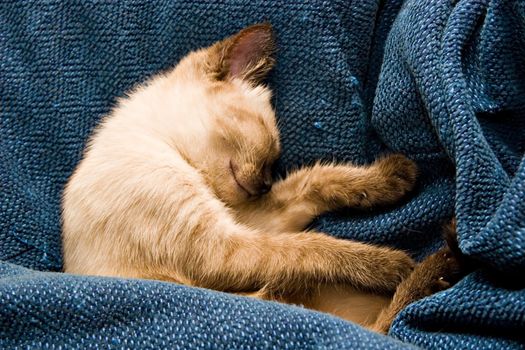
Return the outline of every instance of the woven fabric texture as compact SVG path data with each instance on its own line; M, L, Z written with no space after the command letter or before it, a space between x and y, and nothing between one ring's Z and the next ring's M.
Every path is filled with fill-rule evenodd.
M525 2L518 0L357 0L303 1L89 0L29 0L0 2L0 348L309 349L387 349L410 348L498 349L525 348L525 158ZM269 20L276 30L278 43L277 64L269 79L282 133L283 152L277 171L323 159L366 163L386 152L403 152L420 164L420 180L413 194L397 206L369 212L342 211L318 218L312 225L337 237L393 245L407 250L418 260L441 246L440 225L456 213L461 248L484 266L452 288L408 306L396 320L387 338L330 316L294 307L161 282L73 276L60 273L62 265L60 237L60 198L62 187L78 162L89 133L114 104L117 97L156 72L170 68L189 51L210 44L250 24Z

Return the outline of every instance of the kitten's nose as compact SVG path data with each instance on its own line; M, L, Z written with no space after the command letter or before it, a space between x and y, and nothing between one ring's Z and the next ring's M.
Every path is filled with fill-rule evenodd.
M271 191L273 180L270 166L266 166L265 168L264 166L262 173L261 172L260 182L258 187L258 191L257 191L259 195L263 195Z
M263 183L261 184L259 189L258 192L259 195L262 195L267 193L270 192L271 188L272 188L272 184L271 180L265 179Z
M252 196L258 197L263 195L267 193L271 190L272 185L272 181L262 180L258 180L260 181L254 180L256 181L248 182L244 183L242 187Z

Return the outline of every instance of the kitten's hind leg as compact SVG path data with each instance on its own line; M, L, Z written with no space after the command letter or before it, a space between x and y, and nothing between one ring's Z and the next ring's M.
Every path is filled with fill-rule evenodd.
M373 325L369 328L380 333L387 333L394 319L400 311L411 303L430 295L448 288L458 281L470 271L470 267L464 264L464 257L457 251L455 251L455 239L451 239L448 235L448 245L437 252L429 256L418 265L416 267L409 277L402 282L398 287L389 306L382 311Z

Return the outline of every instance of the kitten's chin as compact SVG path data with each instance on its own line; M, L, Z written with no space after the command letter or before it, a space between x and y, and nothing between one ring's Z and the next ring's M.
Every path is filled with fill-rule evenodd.
M232 177L231 184L228 184L227 188L224 188L218 196L224 203L231 207L235 207L251 200L254 198L238 186L238 185Z

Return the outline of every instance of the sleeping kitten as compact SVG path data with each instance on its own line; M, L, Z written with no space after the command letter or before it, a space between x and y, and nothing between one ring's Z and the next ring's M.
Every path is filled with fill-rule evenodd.
M280 153L279 134L270 100L271 91L260 83L273 66L274 39L269 24L253 25L210 47L190 53L171 71L155 77L129 94L100 125L91 138L82 160L67 184L63 197L63 247L65 271L71 273L162 280L288 302L309 304L321 310L336 286L349 298L364 298L377 307L364 308L364 316L342 316L368 325L390 301L390 295L414 267L413 262L403 251L335 238L319 232L303 231L313 218L325 212L343 207L365 208L394 203L414 187L417 169L413 162L401 155L385 156L367 167L348 164L320 164L294 172L285 179L272 184L271 167ZM327 291L327 298L315 291Z

